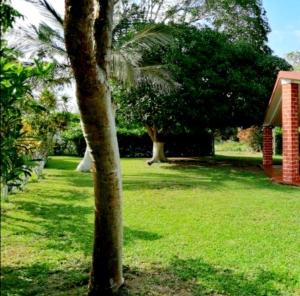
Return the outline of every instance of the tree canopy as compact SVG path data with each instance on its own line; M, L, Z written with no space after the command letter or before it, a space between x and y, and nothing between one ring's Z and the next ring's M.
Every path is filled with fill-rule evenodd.
M176 91L166 94L155 91L150 84L146 84L134 91L115 90L115 95L119 101L120 107L118 111L120 120L131 122L139 122L144 125L155 126L163 134L198 128L215 128L227 126L248 126L261 123L278 70L291 68L284 60L261 51L251 44L244 41L232 41L226 34L207 29L200 30L195 27L181 25L177 25L172 27L176 36L174 44L170 47L152 52L150 58L167 65L180 87Z
M294 51L289 53L288 53L286 57L287 61L292 65L294 70L299 71L300 71L300 51Z
M263 8L261 0L217 0L219 1L210 0L207 6L212 26L217 31L226 33L232 41L245 41L251 44L261 50L270 52L270 49L266 46L267 38L267 34L271 31L266 16L266 12Z

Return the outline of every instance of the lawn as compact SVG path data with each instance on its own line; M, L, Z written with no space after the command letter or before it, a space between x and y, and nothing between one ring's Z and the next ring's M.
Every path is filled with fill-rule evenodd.
M214 159L202 159L191 161L174 161L169 164L147 166L144 159L122 159L124 197L124 221L125 227L124 250L124 267L126 284L123 295L219 295L295 295L300 295L300 189L271 183L257 166L258 159L225 156ZM91 174L74 171L79 159L72 157L51 157L40 181L32 180L23 192L11 195L9 203L2 203L2 237L1 241L2 277L1 296L21 295L57 296L62 295L84 295L87 288L93 233L93 194Z

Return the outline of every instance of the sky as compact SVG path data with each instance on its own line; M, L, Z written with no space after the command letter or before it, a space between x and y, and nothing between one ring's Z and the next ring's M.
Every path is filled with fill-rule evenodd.
M268 20L271 28L271 32L268 37L269 41L268 44L275 54L281 57L285 57L286 54L292 51L300 50L300 0L263 0L263 5L266 11ZM37 25L42 18L36 8L23 0L11 0L13 6L19 10L26 18L27 23L31 22ZM50 0L53 6L60 11L63 11L64 5L64 0Z
M272 31L271 32L268 37L269 41L269 45L276 55L283 57L288 53L292 51L300 50L300 0L263 0L263 5L266 11L268 20Z

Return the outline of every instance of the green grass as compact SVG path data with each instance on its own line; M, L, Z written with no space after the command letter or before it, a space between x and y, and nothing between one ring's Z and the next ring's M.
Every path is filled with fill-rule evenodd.
M214 159L202 159L149 166L141 159L122 159L124 197L124 221L125 227L124 258L126 286L123 295L237 295L300 295L300 189L294 187L272 184L258 167L259 158L219 156ZM42 180L29 183L24 192L10 196L10 203L2 203L2 277L1 296L21 295L84 295L87 288L93 233L93 193L91 175L73 171L80 159L69 157L53 157L49 161Z
M215 144L215 150L218 152L238 152L251 153L252 151L251 147L249 145L240 142L229 140L226 141L220 142Z

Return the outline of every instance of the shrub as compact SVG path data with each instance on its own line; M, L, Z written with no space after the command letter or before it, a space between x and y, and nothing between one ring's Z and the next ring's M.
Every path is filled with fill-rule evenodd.
M69 148L64 150L64 154L74 154L79 156L83 156L85 151L86 145L85 139L84 138L78 116L78 120L75 120L70 123L67 128L62 134L61 136L62 142L63 142L65 147Z
M248 145L253 151L258 152L262 150L262 130L261 128L256 126L252 126L252 127L245 129L239 129L237 136L240 142Z
M275 133L274 131L275 137L275 154L277 155L281 155L282 153L282 128L278 127L275 127Z
M210 134L204 130L193 135L186 134L170 136L166 137L166 145L165 149L168 156L188 156L211 155L213 150L212 143L212 138ZM132 129L122 128L118 128L117 133L120 155L122 157L150 157L152 153L152 143L150 138L144 128L137 127ZM86 144L79 121L79 116L77 121L75 120L69 124L67 128L61 135L61 139L56 141L56 153L65 154L74 154L79 156L83 156L86 148ZM64 147L68 147L68 149L64 149Z

